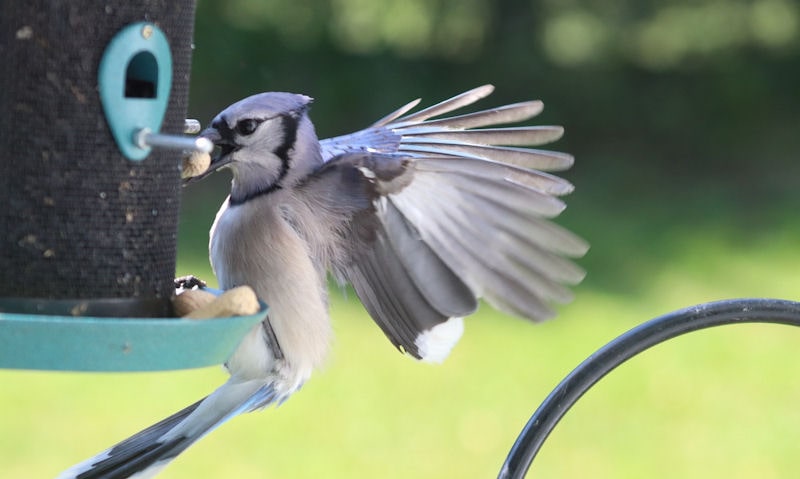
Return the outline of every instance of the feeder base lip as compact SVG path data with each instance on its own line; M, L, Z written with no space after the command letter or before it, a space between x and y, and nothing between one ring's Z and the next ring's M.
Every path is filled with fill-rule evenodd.
M52 370L67 371L161 371L205 367L224 363L250 329L266 318L268 310L267 305L260 301L260 311L253 315L196 320L183 318L165 317L160 318L68 316L0 312L0 369Z

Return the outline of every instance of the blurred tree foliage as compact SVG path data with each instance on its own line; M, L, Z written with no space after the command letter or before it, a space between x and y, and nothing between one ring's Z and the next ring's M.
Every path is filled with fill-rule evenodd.
M790 0L621 0L588 2L576 0L242 0L216 2L199 1L192 105L206 118L232 100L259 91L280 89L305 92L319 98L313 116L323 136L361 127L393 106L422 95L430 102L487 81L498 85L497 102L538 96L548 104L547 118L567 125L567 145L579 155L580 165L590 167L596 158L629 164L635 180L641 167L688 178L706 175L703 181L754 179L764 174L766 155L788 167L797 153L796 140L800 120L800 5Z
M565 175L578 186L563 222L590 239L596 250L583 263L592 271L618 271L621 265L668 252L675 235L698 228L723 228L738 239L784 227L794 214L800 150L800 4L793 0L236 0L224 2L199 0L190 113L205 121L230 102L255 92L277 90L302 92L317 98L312 114L321 138L360 128L414 97L431 103L485 82L497 85L496 94L485 105L539 98L547 105L540 121L565 125L567 134L554 148L576 154L576 167Z

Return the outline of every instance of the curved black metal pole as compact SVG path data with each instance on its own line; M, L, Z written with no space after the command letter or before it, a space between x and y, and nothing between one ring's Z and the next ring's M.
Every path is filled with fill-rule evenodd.
M549 395L534 413L518 437L498 475L499 479L520 479L525 476L531 463L549 434L564 415L583 394L610 371L644 350L675 337L698 330L729 324L748 323L773 323L800 326L800 303L791 301L775 299L734 299L702 304L679 310L651 320L619 336L594 353L570 373Z

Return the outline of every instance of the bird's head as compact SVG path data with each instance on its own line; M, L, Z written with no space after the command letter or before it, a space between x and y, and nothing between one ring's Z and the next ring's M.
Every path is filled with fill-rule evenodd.
M307 113L312 98L303 95L279 92L269 92L251 96L231 105L214 117L210 126L198 135L212 141L217 147L207 172L194 179L200 179L224 167L232 168L233 173L232 200L239 199L292 185L318 167L322 162L318 140Z

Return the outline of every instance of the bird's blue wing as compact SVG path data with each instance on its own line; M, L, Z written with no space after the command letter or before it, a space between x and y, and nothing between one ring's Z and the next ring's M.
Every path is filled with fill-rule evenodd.
M442 118L437 118L474 103L490 94L493 90L492 85L484 85L414 113L405 114L420 102L415 100L379 120L368 128L349 134L321 140L322 153L326 162L341 154L350 153L374 153L386 155L400 155L412 157L470 157L496 161L544 171L560 171L570 168L574 158L568 154L528 147L542 145L556 140L564 134L561 126L531 126L496 128L484 128L528 120L542 112L543 104L539 101L528 101L470 113Z
M556 126L496 126L526 120L542 111L541 101L524 102L461 115L435 119L487 96L493 88L485 85L415 113L406 114L416 103L405 106L365 130L322 142L327 161L314 180L321 182L309 192L336 192L323 201L339 211L361 205L357 214L339 216L349 220L342 248L350 250L349 261L336 270L338 276L351 283L373 318L395 345L416 357L442 359L461 331L451 319L472 313L481 297L502 311L532 319L544 319L554 314L550 304L568 302L573 296L566 286L578 283L585 273L567 258L582 256L588 247L584 240L549 221L563 210L564 204L558 197L573 191L570 182L545 172L567 169L573 162L572 155L531 148L559 139L564 129ZM451 343L440 350L435 342Z

